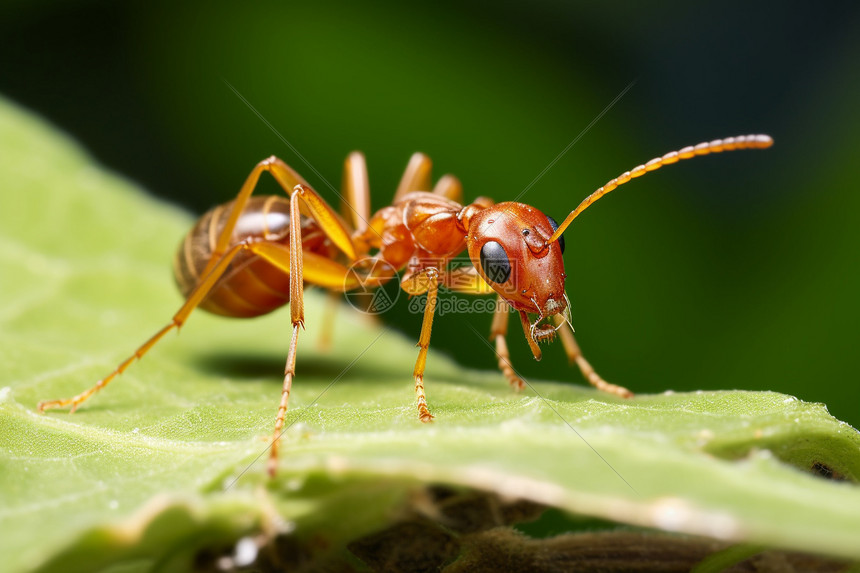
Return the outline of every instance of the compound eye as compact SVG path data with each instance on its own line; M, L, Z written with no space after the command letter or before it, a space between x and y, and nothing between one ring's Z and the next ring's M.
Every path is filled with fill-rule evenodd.
M486 276L493 282L499 284L503 284L510 278L511 270L510 262L504 249L500 243L493 241L489 241L482 246L480 253L480 262Z
M551 216L547 216L549 222L551 226L554 234L557 229L559 225ZM557 240L560 247L562 255L564 253L565 247L565 242L563 234Z

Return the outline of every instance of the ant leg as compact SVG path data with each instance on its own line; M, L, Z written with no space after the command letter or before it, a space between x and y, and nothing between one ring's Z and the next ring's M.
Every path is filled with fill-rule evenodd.
M353 228L361 235L368 227L370 216L370 198L369 181L365 158L361 152L354 151L345 159L342 183L342 189L345 195L342 207L342 212L345 218L351 221Z
M490 332L490 340L495 342L496 352L498 359L498 367L504 375L514 390L519 391L525 387L525 382L514 372L510 359L510 355L506 342L506 338L510 308L501 296L498 296Z
M483 279L478 273L474 266L460 266L449 271L445 271L441 276L440 280L445 287L451 291L463 294L480 295L495 294L494 289L488 284Z
M228 244L238 220L257 184L260 176L265 171L270 172L286 191L292 189L295 185L302 184L309 185L299 174L283 161L274 156L270 157L258 163L247 177L235 199L229 216L216 242L209 262L200 275L205 277L211 270L228 248Z
M326 257L302 250L301 223L299 215L299 200L305 200L312 191L299 185L291 196L290 248L276 243L256 243L247 247L290 276L290 301L292 333L285 368L281 399L278 410L272 438L268 467L268 473L273 478L276 472L280 437L283 431L295 369L299 327L304 328L303 288L305 282L324 287L333 293L339 290L356 288L360 284L350 269Z
M173 317L172 321L151 337L130 356L122 362L107 376L99 381L91 388L71 398L45 401L38 402L37 410L42 411L49 409L70 406L73 413L81 403L106 386L115 378L123 373L132 363L141 358L161 339L172 330L181 328L191 313L204 299L223 274L235 256L242 250L249 250L277 265L272 259L277 257L269 244L265 243L250 244L243 242L232 247L220 258L209 273L202 278L188 296L185 302Z
M368 173L364 156L361 152L354 151L349 154L345 160L341 188L344 195L341 212L344 218L351 222L358 234L364 233L368 228L368 223L370 216L370 197ZM340 297L338 293L329 291L325 306L325 312L317 345L322 350L330 349L335 314L339 303Z
M296 186L301 185L306 189L312 191L311 187L299 174L283 161L275 156L271 156L257 164L247 177L233 203L229 216L217 240L208 264L200 274L204 277L215 265L228 248L229 242L238 220L256 186L260 176L265 171L269 172L286 193L290 194ZM352 260L356 259L355 247L350 238L350 234L338 217L330 208L319 208L318 203L322 201L314 191L313 193L319 201L313 201L313 205L308 204L312 215L326 229L326 233L335 245Z
M427 404L424 386L424 373L437 300L439 272L435 267L429 267L418 272L404 277L401 284L402 288L412 296L427 293L426 305L424 311L421 331L418 344L419 352L413 373L419 417L422 422L431 422L434 416L430 412Z
M324 317L320 327L321 330L317 345L320 350L328 350L331 346L333 328L335 317L340 301L340 293L333 291L328 291L324 311Z
M300 327L304 327L303 285L304 277L299 200L306 189L301 185L297 185L292 192L290 198L290 229L289 268L291 273L290 280L290 305L292 332L285 368L281 399L277 413L275 425L273 432L267 469L269 476L274 478L277 468L277 462L279 446L293 380L295 373L295 362L299 331Z
M283 428L293 379L295 375L295 365L299 328L304 328L304 312L303 293L304 281L323 286L331 290L342 290L356 287L349 281L355 281L346 267L321 256L303 252L301 230L300 201L309 209L311 216L320 226L325 234L336 243L333 234L345 230L331 209L311 187L299 184L292 191L290 197L290 236L289 259L285 269L290 273L290 305L292 333L286 364L281 398L274 427L268 465L268 474L273 477L276 472L280 438ZM271 243L262 243L272 250L284 250L282 246ZM285 261L272 262L283 268Z
M417 152L412 155L395 193L394 199L391 203L397 203L405 195L414 191L429 191L431 187L431 176L432 162L429 157L422 153Z
M510 356L506 341L510 307L501 296L497 296L489 338L495 345L499 368L515 391L519 391L525 387L525 383L514 371L510 360ZM444 285L450 290L465 294L490 294L495 291L482 279L473 266L461 267L445 273L442 278Z
M458 178L450 174L446 174L439 179L433 188L432 193L452 200L462 204L463 200L463 192L462 185Z
M368 174L364 155L360 152L354 151L349 154L344 163L342 186L344 197L342 203L341 214L351 223L356 232L355 236L361 237L368 232L370 216L370 194ZM322 350L328 349L331 345L334 317L340 302L340 295L334 292L330 292L325 305L325 313L321 328L321 332L317 345ZM361 241L355 241L357 250L366 251L366 246L357 246Z
M572 331L566 324L566 322L561 315L555 315L553 319L557 326L559 326L558 331L570 364L576 362L587 381L599 390L624 398L631 398L634 394L626 388L605 381L594 369L584 357L575 339Z
M275 427L273 433L270 452L267 469L269 476L274 478L277 468L277 462L280 437L283 432L283 428L293 379L295 375L295 367L299 328L302 324L302 320L291 316L292 326L292 333L284 373L284 378L281 399L277 413ZM295 275L290 278L292 283Z

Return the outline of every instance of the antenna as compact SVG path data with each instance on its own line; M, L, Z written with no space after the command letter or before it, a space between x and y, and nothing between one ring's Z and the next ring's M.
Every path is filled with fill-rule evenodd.
M633 179L660 168L665 165L673 164L683 160L713 153L746 149L764 149L769 147L774 143L769 135L747 135L704 142L694 146L688 146L676 151L670 152L636 167L611 180L583 200L565 219L558 227L547 242L549 244L559 239L564 231L576 217L593 203L610 192Z

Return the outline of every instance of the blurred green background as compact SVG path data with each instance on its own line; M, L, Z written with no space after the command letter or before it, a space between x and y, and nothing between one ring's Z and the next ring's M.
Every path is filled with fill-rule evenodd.
M826 403L834 415L860 427L860 380L856 374L860 319L860 196L855 189L860 81L860 5L854 2L753 3L732 0L704 3L507 2L377 3L334 2L6 2L0 9L0 93L41 113L83 142L100 162L137 181L154 194L199 213L232 197L256 161L275 153L297 168L334 205L337 197L226 85L227 80L330 182L339 187L343 159L351 149L362 149L368 158L374 209L387 205L409 155L418 149L434 157L437 175L451 171L463 180L467 198L485 194L500 201L515 198L632 80L637 83L521 198L560 220L592 190L623 171L667 151L716 137L763 132L777 140L773 149L702 158L640 179L592 207L566 232L568 285L579 341L589 359L606 378L639 392L730 389L775 390ZM488 315L445 315L435 322L431 355L445 352L471 367L494 369L495 357L464 323L487 332ZM527 377L583 381L566 363L560 346L548 349L541 364L533 361L515 321L509 339L515 366ZM383 319L417 340L420 323L402 299ZM164 253L164 280L169 282L171 253ZM309 330L322 318L308 317ZM277 192L267 180L262 190Z

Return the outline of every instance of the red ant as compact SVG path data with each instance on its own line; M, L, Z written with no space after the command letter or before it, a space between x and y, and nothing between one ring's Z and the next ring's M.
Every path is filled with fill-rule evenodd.
M620 185L663 166L700 155L742 149L763 149L773 144L767 135L749 135L702 143L663 155L620 175L590 195L559 224L532 206L515 202L497 203L482 196L467 206L462 205L462 186L456 178L446 174L429 192L431 161L421 153L413 154L390 205L370 216L369 187L364 155L353 151L345 161L343 188L352 230L299 174L275 156L256 164L234 201L218 206L204 214L183 240L174 260L174 274L186 301L167 324L96 385L73 398L39 402L38 410L70 406L72 411L146 353L168 332L181 327L195 307L232 317L251 317L266 314L290 302L292 333L287 359L281 400L275 424L268 469L273 476L277 465L278 446L294 375L298 337L304 322L303 288L306 282L338 293L362 286L378 286L394 278L397 271L407 269L399 284L409 295L427 294L416 364L413 372L419 418L423 423L433 420L425 397L424 374L439 283L461 294L497 294L499 298L491 328L501 371L516 390L524 385L511 366L505 339L510 307L518 312L527 343L537 361L542 357L538 343L551 341L558 332L569 359L577 363L585 378L598 389L626 398L633 395L628 389L604 381L582 355L564 316L569 304L564 290L563 231L591 204ZM251 196L263 170L268 171L289 196ZM448 262L466 249L474 266L448 270Z

